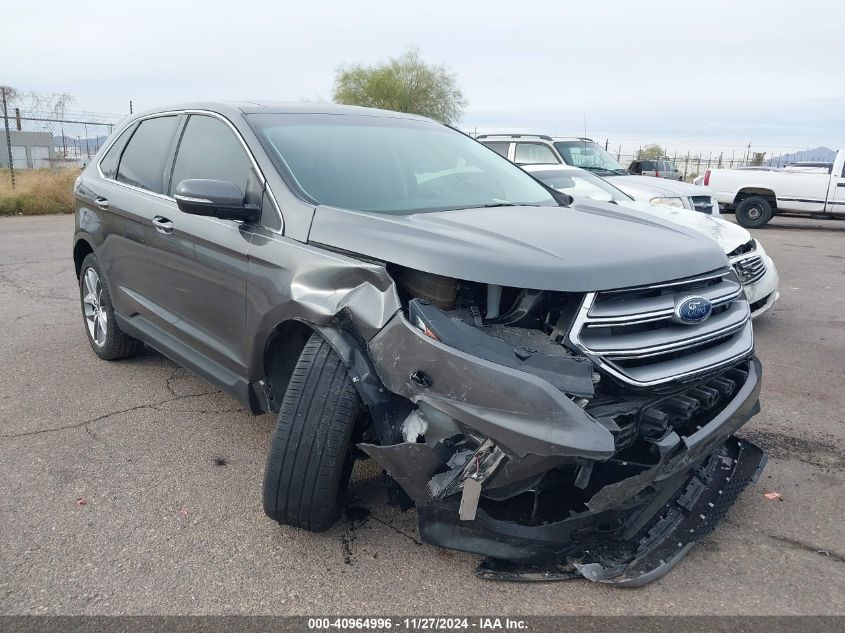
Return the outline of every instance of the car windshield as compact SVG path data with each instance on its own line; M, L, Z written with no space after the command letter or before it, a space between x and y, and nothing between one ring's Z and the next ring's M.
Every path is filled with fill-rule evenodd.
M304 114L249 114L248 120L282 173L287 173L305 194L319 204L352 210L378 213L397 214L512 205L553 206L557 204L545 188L500 155L461 133L431 121L366 115Z
M585 197L606 202L627 203L633 200L623 192L594 174L580 170L550 170L531 170L532 175L550 187L574 197Z
M558 141L553 144L568 165L590 170L603 175L618 175L628 173L604 148L592 141L579 141Z

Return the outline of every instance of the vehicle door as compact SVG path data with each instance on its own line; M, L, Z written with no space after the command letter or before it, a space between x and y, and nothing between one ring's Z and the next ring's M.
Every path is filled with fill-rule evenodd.
M670 161L666 161L667 173L667 178L677 181L681 181L681 175L675 163Z
M167 233L164 221L175 213L175 202L165 194L165 174L169 169L172 151L182 119L179 115L161 115L143 119L128 130L130 137L122 151L108 152L99 165L103 177L97 194L96 205L109 211L101 217L108 225L101 229L105 239L99 250L98 257L109 281L114 310L121 317L166 329L169 321L167 310L163 304L162 283L178 265L183 248L172 234Z
M838 215L845 215L845 160L835 162L834 173L831 174L831 180L829 188L827 213Z
M173 325L178 336L211 363L210 370L226 381L246 376L246 287L249 243L253 226L242 222L188 214L176 209L172 217L172 231L187 247L185 258L179 262L178 284L165 283L166 304L176 317ZM241 190L247 203L262 207L263 183L240 137L228 121L216 115L193 113L188 116L179 140L168 185L168 193L172 196L181 181L191 179L207 179L231 182Z
M530 142L515 142L514 158L513 162L519 165L544 164L559 164L558 160L551 148L542 143Z

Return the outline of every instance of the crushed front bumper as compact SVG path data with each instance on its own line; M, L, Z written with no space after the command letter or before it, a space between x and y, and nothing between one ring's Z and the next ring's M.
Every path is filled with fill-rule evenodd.
M626 453L618 449L614 423L592 415L535 372L490 361L447 346L420 333L399 316L369 343L379 376L389 390L453 419L462 433L495 443L506 455L502 465L483 483L477 508L469 521L462 513L460 489L440 484L464 470L442 451L442 444L407 441L385 446L362 444L358 446L379 462L416 504L421 538L427 543L525 565L572 565L584 578L632 587L645 584L663 575L699 540L714 528L745 486L754 481L765 464L766 457L756 446L732 436L759 408L761 365L755 357L737 367L744 380L703 421L648 439L652 462L635 465L626 461ZM580 362L575 359L564 365L574 386L585 389Z
M611 511L598 514L578 516L556 523L534 527L496 520L481 512L474 522L457 521L457 506L447 503L418 506L420 535L424 541L439 546L487 555L494 559L522 563L529 574L536 574L538 569L554 569L568 563L582 576L590 580L630 587L642 586L660 578L682 559L694 544L713 530L746 486L757 480L767 461L765 454L750 442L732 437L711 454L700 468L682 472L657 484ZM602 534L601 524L609 521L641 523L644 515L648 519L641 528L632 534ZM484 573L484 577L510 580L545 579L524 577L514 566L508 566L506 574Z

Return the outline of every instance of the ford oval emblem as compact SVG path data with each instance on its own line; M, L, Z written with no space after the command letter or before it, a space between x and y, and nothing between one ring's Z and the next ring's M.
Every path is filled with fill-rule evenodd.
M711 315L713 307L710 300L701 296L687 296L676 302L674 311L676 318L679 322L689 324L700 323L704 321Z

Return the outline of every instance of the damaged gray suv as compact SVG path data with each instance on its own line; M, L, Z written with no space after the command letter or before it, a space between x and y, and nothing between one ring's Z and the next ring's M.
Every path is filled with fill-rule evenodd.
M424 542L487 556L481 575L524 579L572 574L621 585L642 585L662 575L717 523L766 461L760 449L732 434L759 410L761 367L754 355L749 307L739 282L717 243L690 230L602 202L570 209L568 199L464 134L424 118L384 111L313 104L200 103L143 113L123 123L77 181L74 256L85 328L94 352L106 361L129 357L147 344L229 393L251 412L278 414L264 476L263 509L273 520L319 533L338 520L355 459L373 458L384 470L392 502L415 510Z

